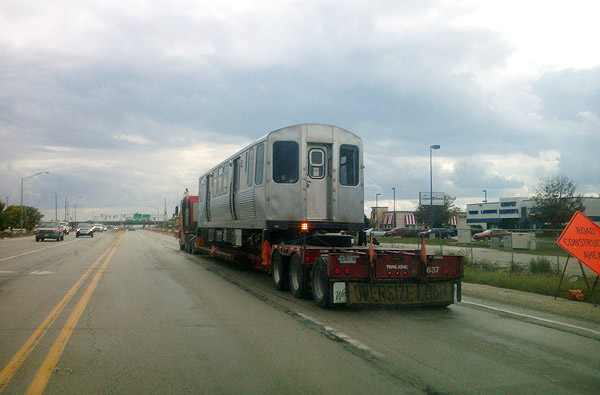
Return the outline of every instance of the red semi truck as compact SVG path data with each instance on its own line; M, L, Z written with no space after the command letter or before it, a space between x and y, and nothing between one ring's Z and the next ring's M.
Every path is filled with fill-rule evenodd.
M188 252L193 253L193 245L198 226L198 221L197 217L198 209L198 196L189 195L186 189L186 191L180 205L176 208L176 212L178 225L176 236L178 238L180 249Z

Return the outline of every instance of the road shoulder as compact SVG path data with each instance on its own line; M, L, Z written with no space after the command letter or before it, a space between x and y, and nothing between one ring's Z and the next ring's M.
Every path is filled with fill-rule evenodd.
M600 340L600 306L595 306L591 303L579 302L548 296L479 284L463 283L462 288L463 302L458 304L474 308L483 309L539 325L549 327L568 332L579 334L583 336Z

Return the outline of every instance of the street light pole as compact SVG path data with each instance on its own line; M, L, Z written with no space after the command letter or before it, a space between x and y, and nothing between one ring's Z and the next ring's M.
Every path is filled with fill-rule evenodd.
M382 193L377 193L376 195L376 199L375 216L375 228L378 228L378 196L382 195L380 194Z
M67 219L67 203L81 198L82 197L78 197L67 200L66 196L65 199L65 218L64 220L66 223Z
M433 201L433 197L432 178L432 150L436 149L434 150L440 149L440 145L431 145L430 148L430 216L431 218L430 229L433 230L434 226Z
M393 228L396 228L396 204L395 193L395 189L396 188L392 187L393 195L393 211L394 209L393 216Z
M21 178L21 194L20 199L21 197L20 206L20 229L23 229L23 182L27 180L37 176L41 174L49 174L48 170L43 172L40 172L24 177Z

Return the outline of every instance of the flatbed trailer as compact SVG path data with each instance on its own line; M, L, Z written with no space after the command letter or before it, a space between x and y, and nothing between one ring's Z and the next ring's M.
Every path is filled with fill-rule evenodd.
M272 249L271 268L275 287L280 290L290 290L294 296L302 298L311 296L320 307L342 304L355 305L375 304L380 305L447 306L461 299L461 280L463 276L463 258L459 256L442 256L423 254L418 250L405 250L372 246L366 247L315 247L300 245L274 245Z

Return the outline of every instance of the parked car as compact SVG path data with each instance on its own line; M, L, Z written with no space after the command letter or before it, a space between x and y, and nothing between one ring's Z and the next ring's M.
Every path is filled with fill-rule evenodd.
M367 237L371 236L372 235L375 237L384 237L387 231L386 229L376 228L370 228L364 231Z
M64 231L64 234L68 235L70 231L70 227L68 222L64 222L64 221L61 222L59 221L60 226L62 226Z
M60 223L55 221L49 222L41 222L35 229L35 241L44 241L44 239L49 238L55 239L57 241L64 240L64 230Z
M473 235L473 239L477 241L485 240L489 240L492 238L502 238L511 234L511 232L501 229L489 229L485 231L480 233L477 233Z
M78 238L81 236L86 236L93 237L94 233L93 227L91 224L87 223L83 223L79 225L79 226L76 233L76 237Z
M457 230L453 228L434 228L433 231L434 233L436 238L446 239L450 239L452 237L457 236Z
M411 232L411 230L407 228L403 228L397 227L398 228L394 228L387 231L386 232L384 236L389 237L401 237L405 235L410 232Z

